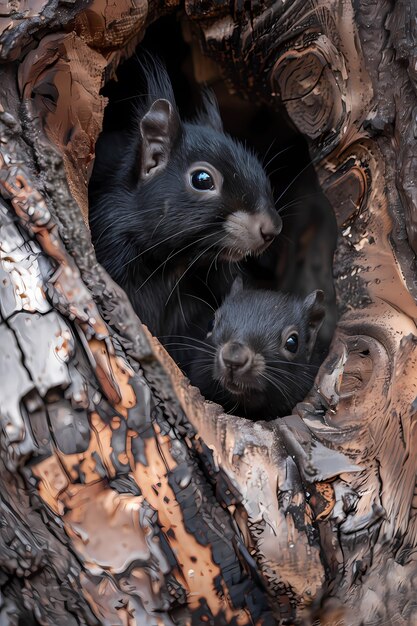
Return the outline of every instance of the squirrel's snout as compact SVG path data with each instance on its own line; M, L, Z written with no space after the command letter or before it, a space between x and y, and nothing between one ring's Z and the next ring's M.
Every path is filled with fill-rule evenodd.
M281 218L278 214L274 215L275 211L271 216L269 212L265 214L261 214L259 217L259 231L262 238L265 243L269 243L281 232L282 226L282 222Z
M273 207L271 208L251 213L239 210L233 213L226 219L224 228L228 234L228 239L227 246L233 253L233 260L240 260L245 254L252 253L258 254L263 252L277 235L281 232L282 226L282 219Z
M260 252L266 249L266 248L281 231L282 227L282 221L279 215L275 210L272 211L264 211L253 215L249 227L250 234L255 244L255 250Z
M265 242L265 243L269 243L270 242L275 238L276 234L269 232L264 232L264 231L261 226L260 231L261 235Z
M250 368L252 360L252 352L248 346L237 342L228 342L220 349L219 358L221 365L231 371L231 372L242 373Z

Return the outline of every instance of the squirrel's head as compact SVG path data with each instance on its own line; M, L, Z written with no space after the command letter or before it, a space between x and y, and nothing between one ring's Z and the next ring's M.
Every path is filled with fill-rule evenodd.
M208 327L207 342L211 345L212 375L215 381L235 399L246 405L247 410L264 402L267 409L273 407L277 414L288 411L311 387L317 367L311 362L318 332L324 319L323 292L317 289L304 298L271 291L245 289L239 276L233 284L231 291L216 312Z
M275 208L270 183L260 162L254 154L224 132L216 99L211 91L204 91L202 110L192 122L183 122L177 110L171 84L164 68L154 63L147 74L149 96L138 112L140 140L136 163L134 184L138 194L138 211L148 211L149 220L156 220L158 225L153 236L153 243L164 240L164 248L190 250L194 259L198 255L237 262L247 255L262 253L282 229L282 221Z

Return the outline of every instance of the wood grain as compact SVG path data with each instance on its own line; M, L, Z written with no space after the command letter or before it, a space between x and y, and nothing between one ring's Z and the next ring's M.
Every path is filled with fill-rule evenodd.
M0 20L1 94L0 101L0 229L1 435L0 614L6 624L271 624L276 623L415 624L416 446L414 429L417 396L415 242L415 55L414 8L405 3L301 0L241 2L61 2L9 3ZM271 424L253 423L221 413L220 408L204 402L137 319L125 296L97 264L85 224L87 212L86 188L105 103L98 92L123 57L130 54L152 21L181 7L195 44L219 67L229 87L255 101L285 108L291 121L306 138L321 184L332 204L339 228L334 274L340 318L332 346L308 398L289 416Z

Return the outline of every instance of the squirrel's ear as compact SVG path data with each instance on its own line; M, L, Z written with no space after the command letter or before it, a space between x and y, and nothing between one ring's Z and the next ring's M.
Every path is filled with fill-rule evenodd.
M159 173L166 167L170 156L172 147L178 135L180 127L180 120L177 112L170 102L165 99L158 99L152 105L140 122L140 131L142 139L140 176L142 180L146 180Z
M207 123L215 130L219 132L223 132L223 125L219 109L217 100L214 93L211 89L206 88L202 92L202 98L203 108L200 114L201 121L205 121Z
M325 314L325 309L323 305L324 295L323 291L319 290L315 290L304 299L304 306L307 312L308 318L308 329L309 333L307 343L307 355L309 360L310 360L319 330L323 322Z
M230 296L235 296L239 293L243 291L244 287L243 286L243 281L241 276L237 276L234 280L232 284L230 292Z

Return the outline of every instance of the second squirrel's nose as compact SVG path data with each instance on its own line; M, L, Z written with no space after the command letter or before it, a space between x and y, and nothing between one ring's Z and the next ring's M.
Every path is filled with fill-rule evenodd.
M252 353L249 347L243 344L236 342L229 343L226 343L222 348L220 352L220 360L223 365L231 371L242 372L250 367L251 361Z

